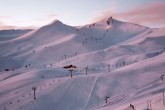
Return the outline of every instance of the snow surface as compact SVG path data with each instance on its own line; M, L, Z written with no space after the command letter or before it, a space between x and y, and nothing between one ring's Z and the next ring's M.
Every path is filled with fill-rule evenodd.
M95 23L94 23L79 27L68 26L57 20L47 25L23 35L6 41L0 41L0 110L133 110L130 104L134 106L136 110L148 110L147 100L151 101L152 110L165 110L165 106L163 106L163 100L162 95L165 90L165 81L160 80L161 75L165 75L165 28L158 29L154 29L130 23L120 21L113 19L104 19ZM73 69L73 76L71 79L69 69L64 69L63 67L71 64L77 67ZM33 92L32 87L37 87L36 92L36 99L33 99ZM107 95L109 97L107 104L104 99ZM111 22L108 25L107 21ZM11 71L4 71L8 69ZM87 76L86 73L86 69L87 67Z

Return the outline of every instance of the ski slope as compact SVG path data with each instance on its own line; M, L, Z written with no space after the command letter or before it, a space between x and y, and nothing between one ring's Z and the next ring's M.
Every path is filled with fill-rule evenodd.
M164 71L165 61L165 28L157 29L142 26L135 24L119 21L113 18L109 18L88 25L77 27L69 26L57 20L47 25L16 38L5 41L0 41L0 110L132 110L130 104L134 105L136 110L147 110L147 100L151 101L152 110L164 110L165 106L163 106L162 93L165 89L165 81L162 81L160 77L165 74ZM69 69L64 69L63 67L71 64L77 67L73 69L73 77L71 78ZM33 99L33 92L32 87L36 87L36 99ZM109 98L107 104L104 99L107 95ZM87 67L87 75L86 73L86 69Z

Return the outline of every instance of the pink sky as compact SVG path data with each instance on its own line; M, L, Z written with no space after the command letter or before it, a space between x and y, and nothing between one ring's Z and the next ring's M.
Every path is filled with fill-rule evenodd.
M0 7L0 30L4 29L29 28L34 28L43 26L48 24L56 19L60 20L61 21L65 24L73 26L85 25L90 23L94 21L109 17L110 16L121 21L131 22L134 23L150 27L165 27L165 1L163 0L126 0L128 1L122 0L79 0L81 1L76 0L72 0L72 2L67 2L67 4L65 0L48 0L41 2L39 1L41 0L24 0L26 1L19 0L15 0L11 1L9 0L5 0L1 2ZM40 5L35 5L38 4Z
M121 13L114 9L115 10L107 10L103 12L98 15L99 16L93 19L95 21L100 20L107 17L111 16L117 19L130 22L146 26L153 27L165 27L165 2L152 2L146 5L140 5L132 8L131 10L124 12Z

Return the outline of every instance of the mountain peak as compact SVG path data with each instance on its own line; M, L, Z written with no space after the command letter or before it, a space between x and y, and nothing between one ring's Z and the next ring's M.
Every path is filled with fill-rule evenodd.
M112 17L112 16L105 18L95 22L91 24L87 25L88 26L90 27L95 25L101 27L106 27L106 28L110 26L112 26L110 27L117 25L115 24L119 24L123 23L113 18Z
M58 24L64 24L62 22L56 19L50 23L51 25Z

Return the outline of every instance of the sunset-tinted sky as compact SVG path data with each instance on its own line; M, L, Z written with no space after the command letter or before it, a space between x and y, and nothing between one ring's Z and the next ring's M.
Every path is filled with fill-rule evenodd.
M55 19L59 19L61 21L66 24L75 26L76 25L82 25L93 22L100 19L111 16L119 20L131 22L151 27L165 27L165 0L0 0L0 29L17 28L24 28L39 27L45 25L49 23Z

